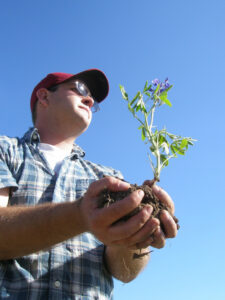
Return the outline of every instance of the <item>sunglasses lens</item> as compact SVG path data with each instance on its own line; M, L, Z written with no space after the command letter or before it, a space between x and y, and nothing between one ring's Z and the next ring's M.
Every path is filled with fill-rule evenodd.
M76 86L79 93L81 95L86 97L87 96L91 96L91 94L88 88L83 82L77 81L76 82Z
M77 81L75 82L77 91L80 95L85 97L89 96L89 97L93 98L90 91L86 85L86 84L80 81ZM100 109L98 102L94 101L94 103L92 107L91 108L92 112L94 113L99 111Z
M100 109L98 102L94 101L94 103L92 107L91 106L91 111L94 113L98 112Z

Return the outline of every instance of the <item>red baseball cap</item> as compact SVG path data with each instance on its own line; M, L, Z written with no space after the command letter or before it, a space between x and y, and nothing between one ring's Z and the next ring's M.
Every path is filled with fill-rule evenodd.
M101 71L97 69L91 69L84 71L77 74L59 73L51 73L49 74L37 84L32 93L31 97L30 106L32 112L33 110L34 104L36 103L37 99L36 92L37 94L38 89L43 88L47 88L47 89L53 86L64 82L73 78L82 80L86 83L95 101L99 103L104 100L107 96L109 91L109 85L108 80L104 73Z

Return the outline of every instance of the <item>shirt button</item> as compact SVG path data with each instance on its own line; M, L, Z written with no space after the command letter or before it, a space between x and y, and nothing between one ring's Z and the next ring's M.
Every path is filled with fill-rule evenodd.
M54 282L55 287L58 288L61 286L61 282L57 280Z
M35 140L35 142L38 138L38 137L37 133L34 133L33 136L33 140Z

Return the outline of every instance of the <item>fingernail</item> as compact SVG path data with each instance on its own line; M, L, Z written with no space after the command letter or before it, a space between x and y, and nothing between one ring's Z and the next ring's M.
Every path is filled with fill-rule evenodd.
M148 205L147 206L146 204L145 209L150 215L152 213L153 209L153 207Z
M154 184L153 190L154 188L154 192L157 192L155 193L159 192L160 188L159 190L159 186L155 185Z
M120 181L120 182L119 184L120 188L124 189L122 188L127 189L131 186L130 185L129 183L124 181Z
M144 194L143 190L138 190L138 194L141 198L142 196L143 198Z

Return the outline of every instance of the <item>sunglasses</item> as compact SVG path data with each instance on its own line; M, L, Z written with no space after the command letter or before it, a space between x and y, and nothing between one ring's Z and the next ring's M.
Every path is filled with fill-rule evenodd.
M74 87L77 94L84 97L91 97L94 101L94 103L92 107L91 106L91 111L95 113L96 112L100 110L98 102L96 101L95 100L91 94L90 90L84 82L79 80L76 80L72 83L74 83ZM52 86L54 87L49 88L50 91L55 91L57 86Z
M94 112L94 113L99 111L100 110L98 102L96 102L91 94L91 93L88 87L83 81L77 80L75 82L75 88L78 95L85 97L91 97L94 101L94 103L92 107L91 106L91 111Z

